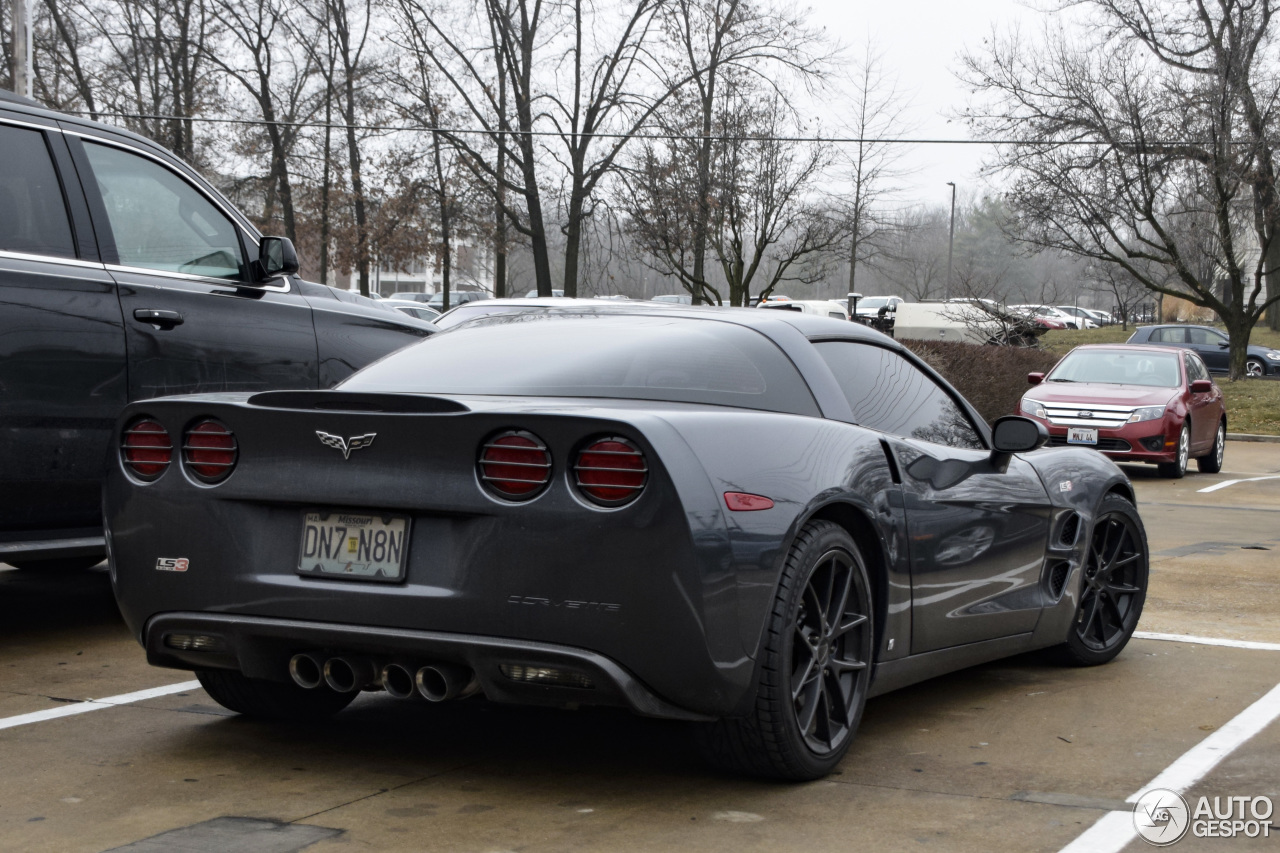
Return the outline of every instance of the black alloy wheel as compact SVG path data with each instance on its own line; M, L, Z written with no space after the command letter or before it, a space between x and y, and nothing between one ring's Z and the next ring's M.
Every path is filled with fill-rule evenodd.
M1177 447L1177 455L1174 462L1161 463L1157 465L1159 473L1162 477L1172 479L1179 479L1185 476L1189 460L1190 432L1190 425L1189 421L1184 421L1179 437Z
M829 521L816 521L805 524L788 556L768 623L761 656L755 707L747 717L726 719L700 728L700 747L711 762L734 771L772 778L805 781L823 777L835 767L850 747L864 708L874 656L872 602L865 564L857 545L845 529Z
M1060 657L1070 664L1084 666L1106 663L1115 658L1128 642L1135 630L1144 605L1149 571L1147 543L1143 524L1132 503L1117 494L1105 497L1093 527L1081 580L1078 605L1065 643L1057 648Z
M1209 454L1196 460L1198 469L1201 473L1215 474L1220 472L1224 463L1226 425L1225 421L1220 421L1215 436L1215 442Z

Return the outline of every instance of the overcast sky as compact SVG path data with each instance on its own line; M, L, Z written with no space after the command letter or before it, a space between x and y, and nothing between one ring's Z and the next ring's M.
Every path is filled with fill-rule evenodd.
M854 55L859 55L868 38L883 52L885 71L896 76L902 89L910 94L912 105L907 114L912 128L910 135L916 138L969 138L968 130L960 120L949 120L947 112L963 108L968 95L955 76L960 52L967 46L978 46L994 25L1002 29L1016 23L1032 31L1040 29L1043 15L1014 0L902 0L895 2L864 0L809 0L813 25L824 27ZM950 203L950 191L945 182L954 181L961 192L981 192L984 187L977 175L987 146L910 146L901 163L913 172L897 182L904 189L897 203Z

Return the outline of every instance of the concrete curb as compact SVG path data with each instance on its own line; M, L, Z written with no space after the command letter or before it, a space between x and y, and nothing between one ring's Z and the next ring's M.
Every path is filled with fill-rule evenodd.
M1226 433L1227 440L1248 442L1280 443L1280 436L1232 433Z

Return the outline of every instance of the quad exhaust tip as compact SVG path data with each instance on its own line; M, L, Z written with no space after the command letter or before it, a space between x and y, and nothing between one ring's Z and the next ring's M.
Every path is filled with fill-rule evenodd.
M340 693L350 693L359 691L368 687L375 687L379 685L380 669L371 658L339 656L328 659L324 664L323 670L325 683L333 690Z
M421 667L416 673L415 682L419 693L430 702L437 702L466 697L478 691L480 686L474 672L467 667L451 664L434 664Z
M300 653L293 656L290 660L288 669L291 677L298 686L307 689L315 689L325 683L324 672L324 661L319 657L310 653Z
M384 666L381 671L381 682L386 692L391 696L398 699L407 699L416 695L415 676L411 665L398 662L393 662Z

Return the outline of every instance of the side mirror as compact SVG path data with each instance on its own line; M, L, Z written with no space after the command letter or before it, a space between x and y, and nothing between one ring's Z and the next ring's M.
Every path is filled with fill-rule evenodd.
M1219 341L1217 345L1221 349L1227 349L1229 346L1229 342L1225 341Z
M281 237L265 237L261 239L259 257L257 263L259 273L263 279L284 275L291 275L297 273L300 266L298 257L291 240Z
M1033 385L1039 385L1044 380L1045 374L1041 372L1032 372L1027 375L1028 384Z
M992 442L993 448L990 459L992 466L1001 473L1007 470L1008 464L1013 454L1032 451L1044 445L1049 439L1049 433L1044 425L1031 419L1019 416L1004 416L994 422L992 430Z
M1190 386L1191 393L1211 393L1213 390L1213 384L1211 380L1205 379L1193 380Z

